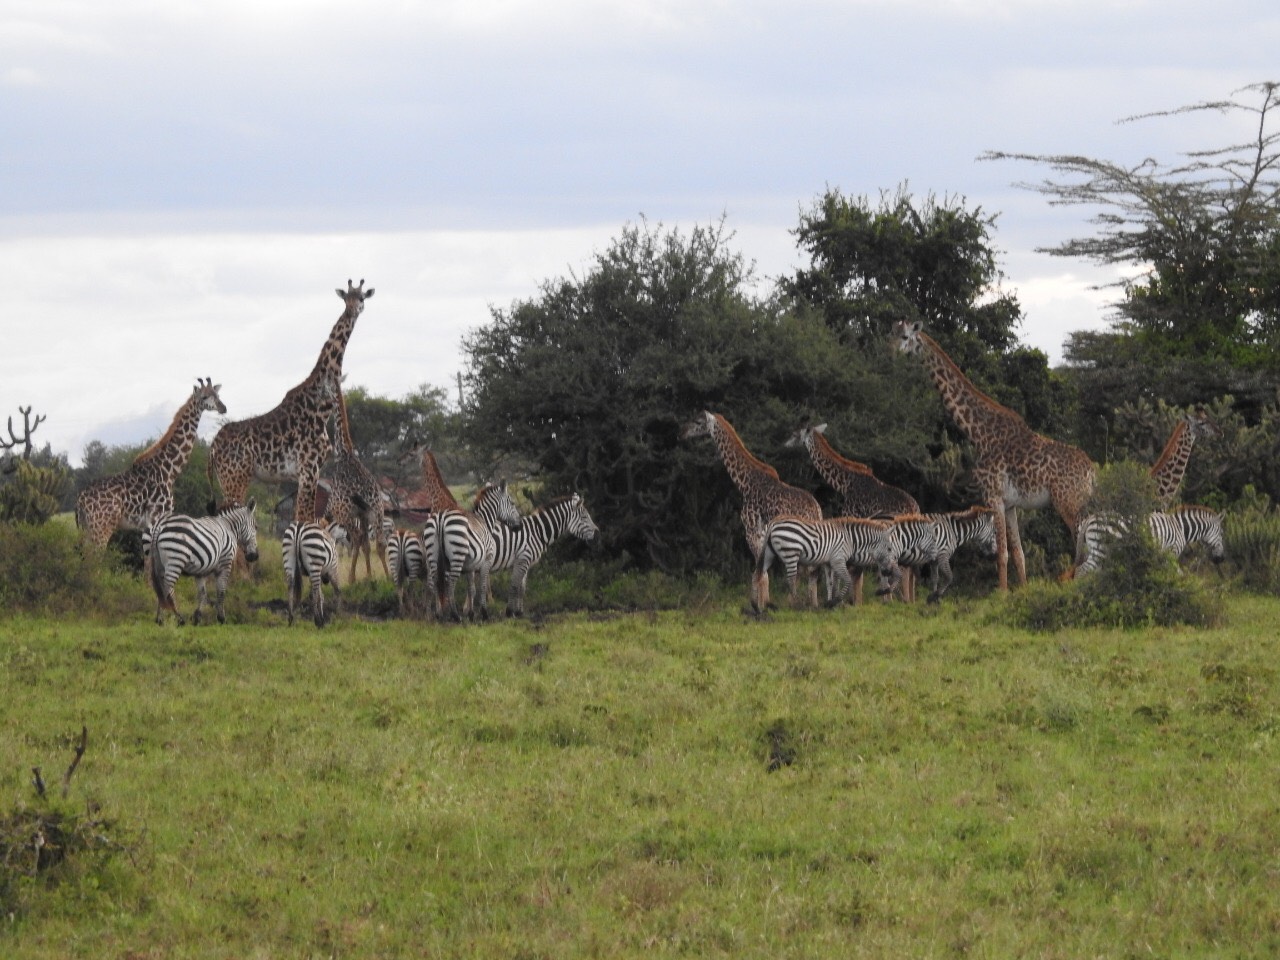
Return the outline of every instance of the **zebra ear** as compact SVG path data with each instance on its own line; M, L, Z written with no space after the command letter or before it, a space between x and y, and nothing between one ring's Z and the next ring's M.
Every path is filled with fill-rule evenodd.
M247 510L252 516L256 511L256 498L250 498L245 506Z

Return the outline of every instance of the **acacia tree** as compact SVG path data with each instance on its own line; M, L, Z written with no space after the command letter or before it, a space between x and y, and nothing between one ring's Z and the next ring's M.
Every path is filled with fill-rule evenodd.
M787 435L816 410L858 408L889 421L886 375L843 347L818 313L784 310L780 302L753 296L750 267L732 249L723 223L682 233L643 223L628 226L582 275L545 281L537 296L491 312L491 321L465 339L465 418L469 442L492 456L518 457L542 480L545 496L581 491L600 527L605 553L675 572L709 569L727 573L748 561L737 513L740 501L710 443L680 440L681 426L704 408L726 415L755 454L774 464L786 479L812 488L817 482L805 458L782 447ZM890 442L905 444L905 429Z

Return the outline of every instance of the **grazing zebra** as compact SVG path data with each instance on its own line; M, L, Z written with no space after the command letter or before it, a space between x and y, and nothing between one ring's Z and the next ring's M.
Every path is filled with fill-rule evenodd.
M969 542L979 542L991 556L995 550L995 526L992 508L977 506L965 511L945 513L935 513L895 518L890 526L899 543L898 563L905 568L919 569L928 566L930 571L930 592L927 599L929 603L937 603L949 588L954 578L950 561L957 548ZM905 599L914 600L913 593Z
M482 619L488 619L489 576L496 554L496 544L490 529L499 523L517 529L522 519L504 480L496 485L487 485L477 493L472 511L448 509L430 516L423 527L423 541L426 558L426 579L433 588L440 617L462 620L453 601L457 581L463 573L468 573L468 590L463 613L474 620L477 605Z
M426 560L422 535L419 531L393 528L387 536L387 560L392 580L396 588L400 615L404 615L405 605L405 593L410 582L423 580L426 568Z
M254 514L255 500L251 498L245 506L231 502L223 505L213 516L196 518L180 514L169 514L154 521L143 538L144 553L148 556L151 581L158 600L156 624L164 624L165 610L172 611L180 625L187 622L175 606L174 590L177 581L183 574L195 577L197 585L197 601L192 620L198 625L207 596L206 581L211 575L216 577L216 616L219 623L225 623L224 601L233 563L240 548L249 562L256 561L258 552Z
M1180 557L1190 545L1197 542L1204 543L1209 550L1212 561L1219 564L1225 557L1225 541L1222 515L1209 508L1196 505L1182 505L1168 512L1156 511L1149 515L1148 524L1154 541L1159 548ZM1072 576L1086 575L1094 571L1105 558L1109 542L1124 536L1127 532L1127 521L1113 514L1095 514L1084 519L1077 534L1076 563Z
M333 535L323 522L301 522L294 520L284 529L281 542L284 573L288 594L288 624L293 625L295 608L300 600L303 578L310 580L310 601L313 620L317 627L323 627L327 620L324 609L323 584L328 583L333 587L336 606L340 612L340 591L336 544Z
M902 572L895 558L900 549L891 535L888 522L848 517L815 520L793 516L774 518L767 526L756 569L757 577L765 575L776 559L782 563L793 604L796 598L796 577L800 565L823 568L828 588L827 607L836 606L846 597L852 585L849 566L876 569L879 574L879 596L891 592L901 579ZM758 613L761 607L753 603Z
M523 616L528 572L541 558L550 544L568 533L588 542L594 538L598 530L579 494L574 494L556 499L523 518L519 527L514 529L501 524L489 524L497 548L491 570L512 569L506 614L510 616Z

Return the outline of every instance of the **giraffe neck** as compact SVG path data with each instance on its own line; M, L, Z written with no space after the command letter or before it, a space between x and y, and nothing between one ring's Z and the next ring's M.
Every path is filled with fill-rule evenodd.
M323 381L326 374L333 375L335 390L340 396L341 390L342 368L346 347L360 313L360 308L357 302L350 302L334 325L328 338L322 348L311 373L303 385L319 404L331 411L334 407L335 401L326 398Z
M871 475L871 470L866 465L846 458L836 452L821 432L811 429L806 436L806 444L815 468L827 483L837 490L843 492L850 474Z
M923 347L922 355L926 369L933 380L945 407L957 426L975 446L984 451L991 450L1011 424L1024 431L1028 429L1020 415L996 402L982 392L971 382L933 339L922 333L918 336Z
M422 455L421 465L424 483L423 488L427 492L431 511L440 512L447 509L459 509L459 504L448 487L439 469L433 453L429 450L425 450Z
M715 415L716 427L713 432L713 436L724 464L729 473L731 480L743 493L764 476L775 481L779 478L775 469L752 455L746 448L732 426L721 415Z
M338 454L350 458L355 457L355 447L350 429L347 407L343 393L339 387L337 401L337 411L338 411L335 448Z
M150 447L135 458L134 465L154 470L171 486L188 461L195 444L198 426L203 410L201 397L194 392L185 404L179 409L165 434Z
M1187 423L1184 419L1178 423L1161 455L1151 469L1150 474L1156 483L1156 496L1163 505L1172 501L1180 486L1188 466L1195 439L1194 431L1189 428Z

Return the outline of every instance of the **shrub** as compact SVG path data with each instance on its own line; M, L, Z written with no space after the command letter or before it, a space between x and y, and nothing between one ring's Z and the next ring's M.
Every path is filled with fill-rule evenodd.
M1227 557L1234 568L1240 572L1243 585L1249 589L1272 593L1280 593L1280 515L1273 511L1268 497L1247 487L1243 498L1225 517L1224 532Z
M21 523L0 523L0 609L62 613L81 608L86 597L96 594L96 576L101 565L94 553L83 549L78 532L65 524L57 522L37 525Z
M1008 607L1006 616L1016 625L1037 630L1054 630L1071 627L1103 626L1129 628L1156 625L1212 625L1222 620L1222 598L1210 593L1197 578L1182 575L1174 558L1154 543L1146 519L1155 506L1153 484L1146 467L1126 462L1103 467L1087 513L1111 513L1122 520L1128 533L1109 542L1104 556L1094 573L1061 587L1037 586L1022 590Z

